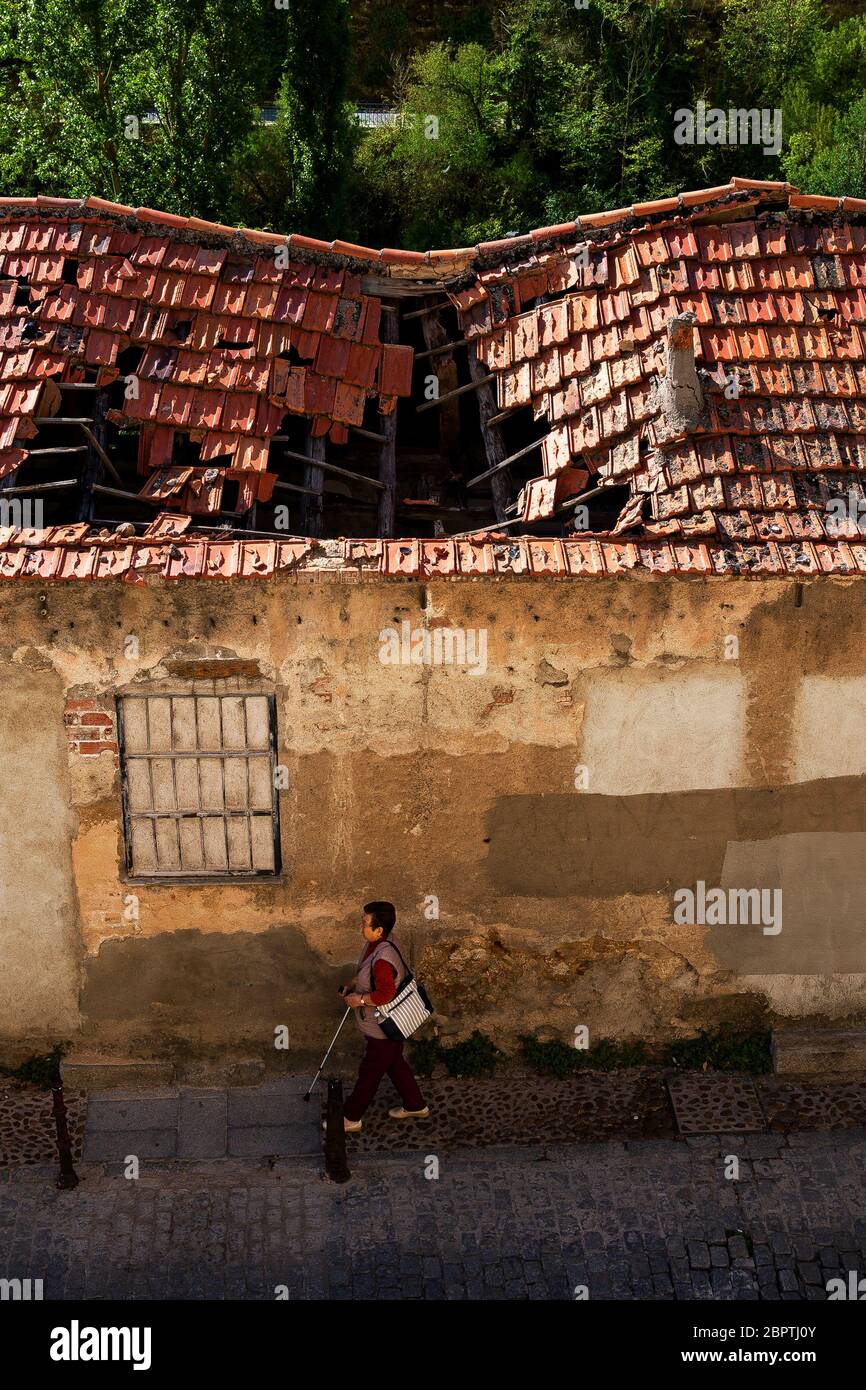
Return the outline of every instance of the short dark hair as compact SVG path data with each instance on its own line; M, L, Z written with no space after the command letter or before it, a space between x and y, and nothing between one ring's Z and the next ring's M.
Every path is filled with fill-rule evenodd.
M363 911L374 919L374 926L382 928L385 938L389 935L396 922L396 910L392 902L384 901L374 901L364 905Z

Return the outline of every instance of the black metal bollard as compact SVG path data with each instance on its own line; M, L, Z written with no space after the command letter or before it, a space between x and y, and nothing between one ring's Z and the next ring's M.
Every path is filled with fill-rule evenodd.
M70 1136L68 1128L62 1081L58 1076L52 1086L52 1098L56 1135L56 1139L60 1170L56 1185L60 1189L71 1190L77 1187L79 1180L74 1168Z
M328 1082L326 1109L325 1167L327 1176L334 1182L341 1183L349 1181L351 1176L347 1163L344 1123L342 1083L339 1078L330 1078Z

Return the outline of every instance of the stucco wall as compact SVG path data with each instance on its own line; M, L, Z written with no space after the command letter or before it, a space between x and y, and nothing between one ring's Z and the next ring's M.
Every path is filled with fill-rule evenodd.
M583 1022L593 1035L661 1037L723 1018L752 1019L769 1006L780 1015L842 1017L866 1008L866 952L858 877L866 820L862 712L866 704L866 586L857 581L677 581L651 577L577 581L507 580L426 584L319 576L266 582L0 584L2 954L0 1036L73 1034L89 1045L135 1052L264 1045L283 1022L297 1047L313 1048L331 1034L336 986L357 950L358 907L367 897L391 897L399 906L399 932L452 1032L478 1026L506 1040L539 1025L570 1035ZM253 662L244 680L276 693L279 760L289 771L280 804L283 873L277 882L196 885L125 883L118 766L108 731L105 752L87 753L64 737L63 708L85 700L109 710L121 689L172 688L184 663L220 658ZM782 885L793 907L781 933L673 924L673 892L697 882ZM380 632L403 623L486 631L486 669L381 664ZM824 896L803 894L818 879Z
M71 860L74 821L63 719L64 701L61 680L49 661L32 648L0 662L0 875L0 1031L23 1038L76 1027L78 1010L79 962L83 953Z

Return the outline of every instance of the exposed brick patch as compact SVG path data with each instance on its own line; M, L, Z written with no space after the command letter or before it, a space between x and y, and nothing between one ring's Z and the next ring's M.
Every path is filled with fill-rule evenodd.
M117 744L112 741L102 741L100 742L81 742L75 745L74 751L84 755L96 755L106 751L112 751L117 753Z
M64 722L70 751L80 756L97 756L105 752L113 752L116 764L118 760L118 746L115 735L115 715L113 710L99 707L103 702L96 699L68 699L65 705Z

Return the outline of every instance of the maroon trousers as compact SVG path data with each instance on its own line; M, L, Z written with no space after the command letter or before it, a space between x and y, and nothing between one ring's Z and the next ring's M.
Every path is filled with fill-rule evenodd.
M344 1116L351 1121L360 1120L375 1095L382 1077L387 1074L397 1090L405 1109L410 1110L424 1109L425 1103L414 1074L403 1054L403 1042L367 1037L366 1049L360 1065L358 1077L353 1091L346 1101L344 1107Z

